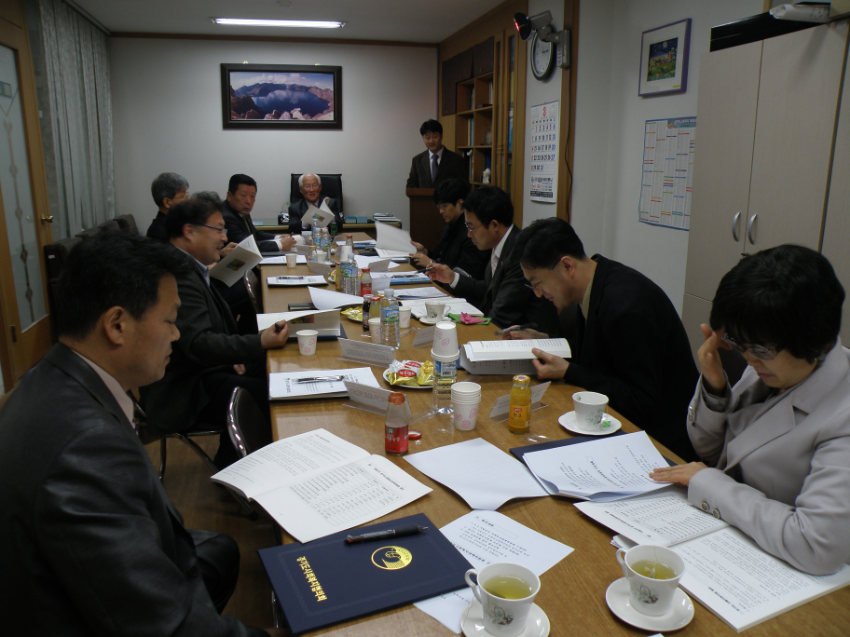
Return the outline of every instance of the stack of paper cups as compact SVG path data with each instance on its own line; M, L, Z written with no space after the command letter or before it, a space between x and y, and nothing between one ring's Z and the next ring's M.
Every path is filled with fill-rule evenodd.
M454 422L455 429L462 431L469 431L475 428L478 410L481 398L481 387L477 383L467 382L462 382L453 384L451 392Z
M352 247L347 245L342 245L340 253L340 261L347 261L348 257L352 254Z

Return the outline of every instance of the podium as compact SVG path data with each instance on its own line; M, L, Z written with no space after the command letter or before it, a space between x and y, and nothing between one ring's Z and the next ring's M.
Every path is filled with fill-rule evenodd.
M406 190L406 194L409 199L410 231L412 240L422 244L430 251L435 248L441 237L445 223L437 210L433 197L434 188L410 188Z

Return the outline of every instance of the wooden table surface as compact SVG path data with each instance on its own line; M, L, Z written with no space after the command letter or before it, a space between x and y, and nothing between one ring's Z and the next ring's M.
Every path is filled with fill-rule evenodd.
M546 497L511 501L500 507L499 512L534 530L574 548L574 552L541 576L541 589L535 601L547 614L552 625L551 635L644 635L649 633L620 621L608 608L604 597L608 584L623 576L610 543L613 531L584 516L567 497ZM373 453L383 454L383 417L343 405L344 399L274 402L271 409L275 439L323 428ZM472 376L461 370L457 379L478 382L482 388L482 404L475 431L436 435L437 420L433 418L412 426L423 433L421 440L410 442L410 454L479 437L504 450L536 442L528 436L510 434L505 423L493 423L487 416L495 399L510 392L510 376ZM750 636L850 635L850 587L844 588L747 630ZM395 637L405 635L449 636L453 633L415 607L407 606L311 633L344 637ZM438 528L470 512L469 506L455 493L416 470L402 458L390 457L391 461L434 490L429 494L381 519L393 519L424 512ZM268 363L269 372L361 367L365 365L341 360L337 341L319 341L316 356L302 357L294 341L281 350L269 350ZM573 409L571 396L578 388L554 382L544 396L545 407L531 413L531 435L541 442L573 436L556 422L559 416ZM737 634L695 600L695 618L680 634L710 637ZM266 311L285 311L287 302L310 301L306 288L268 288L262 285ZM428 360L429 348L412 348L415 328L426 327L413 318L410 330L402 330L401 346L396 359ZM493 326L458 326L460 342L495 339ZM429 390L403 389L414 415L428 410L432 396ZM362 325L341 318L348 338L362 339ZM284 266L263 267L263 277L294 272ZM627 433L639 430L632 423L613 411ZM371 367L381 386L389 387L382 377L383 367ZM675 460L681 460L656 442L662 454ZM308 271L306 266L297 266L298 274Z

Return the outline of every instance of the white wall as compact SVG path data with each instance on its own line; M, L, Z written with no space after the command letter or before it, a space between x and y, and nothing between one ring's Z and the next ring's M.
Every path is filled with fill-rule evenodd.
M395 213L409 229L408 199L403 194L412 156L425 149L418 132L421 122L437 115L437 50L433 48L259 42L113 38L109 44L114 120L115 177L118 214L133 213L143 233L157 211L150 194L150 182L161 172L174 171L187 177L191 191L215 190L224 198L229 177L235 173L247 173L258 181L258 197L253 213L254 218L274 217L289 198L290 172L342 172L346 214ZM342 65L343 125L342 131L247 131L222 129L220 63L253 63Z
M699 120L696 107L700 56L709 51L710 27L762 12L762 0L591 0L580 4L578 60L575 155L573 201L573 223L589 254L597 252L638 269L662 287L680 313L683 298L688 239L688 232L640 223L638 217L644 122L651 119L697 115L696 157L699 153ZM685 19L692 19L687 92L680 94L647 98L638 97L638 66L642 31Z

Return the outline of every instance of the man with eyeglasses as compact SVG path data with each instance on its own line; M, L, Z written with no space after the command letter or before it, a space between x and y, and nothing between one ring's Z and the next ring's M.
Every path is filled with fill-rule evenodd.
M322 184L321 179L317 174L305 173L300 176L298 180L299 190L304 198L290 204L288 209L289 231L294 235L306 229L304 218L311 206L333 213L340 232L344 222L339 202L334 198L329 197L321 198Z
M696 459L685 425L690 401L699 376L682 322L666 294L647 277L633 269L599 255L587 257L580 239L565 220L550 218L535 222L521 232L514 248L524 276L537 296L548 301L561 312L561 332L566 333L571 346L572 357L569 361L536 349L534 363L540 379L562 379L570 384L607 395L613 408L686 460ZM533 329L510 333L506 338L539 338L544 336Z
M261 252L265 253L290 250L295 243L295 239L288 235L277 235L256 229L251 218L251 213L255 203L257 192L257 184L255 180L246 174L235 174L230 177L226 198L221 207L221 213L231 240L238 244L250 235L253 235Z
M432 252L419 242L411 241L417 252L411 255L411 261L416 267L424 268L435 262L444 264L451 268L459 268L475 279L483 279L485 268L489 261L488 254L477 249L469 237L465 223L462 206L470 190L469 184L466 180L456 179L449 179L439 184L434 192L434 199L439 213L445 222L441 238Z
M176 325L180 333L163 378L155 383L141 389L142 405L146 412L148 423L153 433L171 433L185 431L198 424L224 425L230 396L235 387L240 386L249 391L267 418L262 422L251 423L271 441L270 422L268 415L268 387L265 369L265 350L285 346L289 333L289 326L284 322L269 328L259 334L241 335L226 303L210 282L208 266L218 261L221 249L227 242L227 233L221 213L213 203L195 198L174 206L167 217L166 224L172 245L186 253L194 266L191 270L176 277L181 304L177 316ZM222 437L215 461L220 468L238 459L226 433Z
M543 332L558 333L557 312L551 305L536 297L526 285L515 248L520 231L513 223L513 207L509 194L496 187L485 187L473 191L462 204L467 234L477 249L487 256L483 279L476 279L464 273L456 272L444 264L433 263L428 275L434 281L448 285L454 295L465 299L477 307L498 326L507 327L516 324L534 324Z

